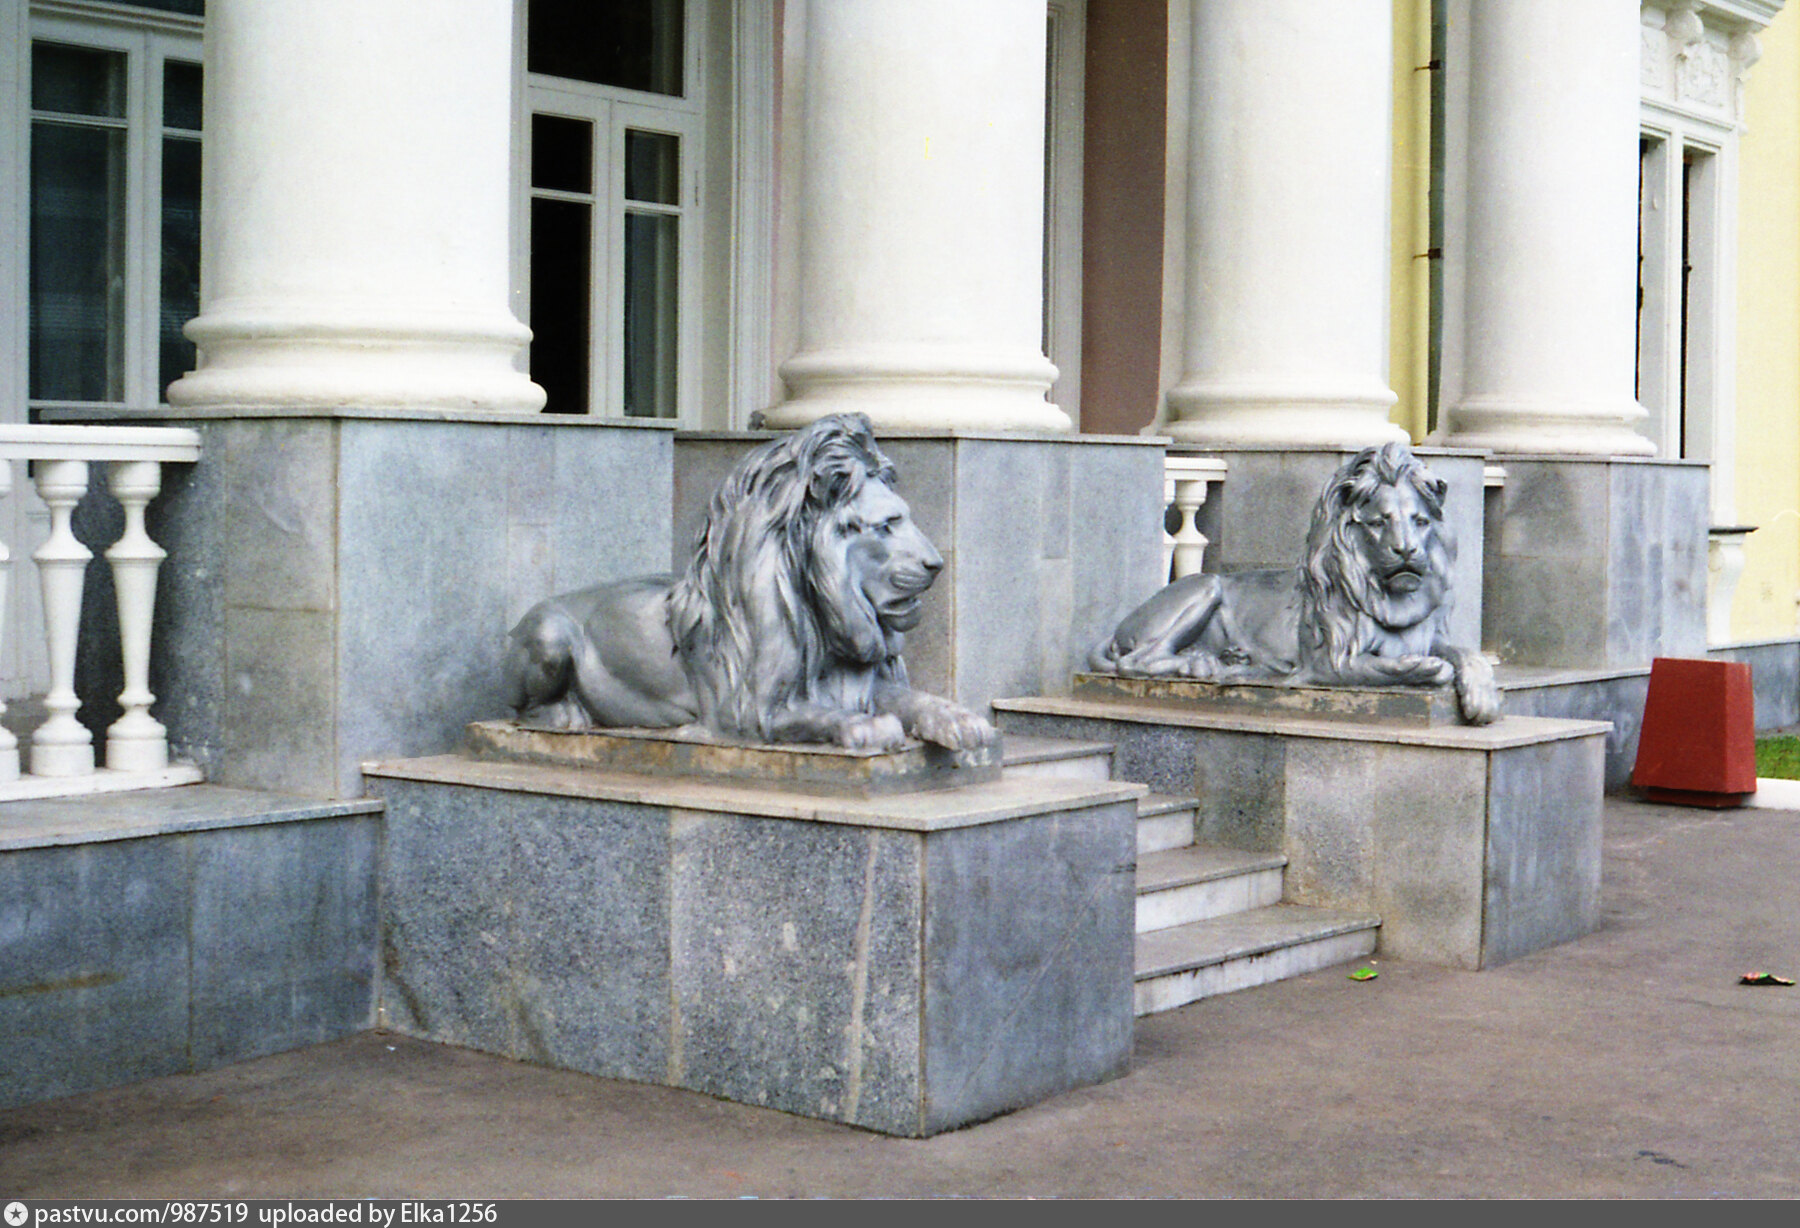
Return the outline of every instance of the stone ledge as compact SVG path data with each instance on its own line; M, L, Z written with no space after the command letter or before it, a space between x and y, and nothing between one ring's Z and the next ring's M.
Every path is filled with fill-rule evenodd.
M1149 792L1144 786L1130 783L1050 779L1007 779L957 788L863 799L701 780L682 780L593 769L478 760L464 756L448 755L364 763L363 774L374 778L469 786L504 791L667 807L679 810L757 816L856 827L928 832L983 825L1083 806L1134 800Z
M381 813L384 804L377 799L325 801L203 784L175 788L50 799L14 801L0 808L0 852L135 839L192 832L299 822Z
M1123 721L1212 730L1359 742L1389 743L1463 750L1499 750L1606 734L1613 728L1609 722L1509 716L1487 726L1424 726L1372 721L1365 723L1288 714L1263 715L1188 709L1166 704L1075 698L1042 697L995 700L996 711L1081 719Z
M1175 677L1147 678L1084 672L1074 675L1073 690L1075 697L1175 705L1198 711L1301 716L1327 720L1380 721L1427 727L1459 724L1457 701L1453 687L1362 687L1307 685L1283 679L1219 681Z

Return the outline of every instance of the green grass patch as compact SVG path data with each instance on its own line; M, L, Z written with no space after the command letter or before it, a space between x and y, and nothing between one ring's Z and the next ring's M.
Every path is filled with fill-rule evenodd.
M1757 739L1755 743L1756 774L1760 777L1787 779L1800 779L1800 736L1783 735Z

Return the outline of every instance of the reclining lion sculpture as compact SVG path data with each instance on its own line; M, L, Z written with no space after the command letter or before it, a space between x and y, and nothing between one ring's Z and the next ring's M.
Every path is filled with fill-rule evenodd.
M1446 486L1400 443L1363 450L1330 479L1313 510L1303 564L1296 569L1191 575L1174 581L1125 618L1110 639L1090 653L1089 667L1096 672L1142 677L1185 677L1217 681L1275 679L1358 686L1455 685L1461 717L1469 724L1488 724L1499 716L1500 698L1490 665L1479 652L1451 645L1446 638L1452 596L1449 585L1456 543L1442 516Z
M506 666L509 701L524 723L564 728L701 726L724 737L756 741L833 743L851 749L892 750L910 736L957 751L988 744L998 735L984 718L948 700L911 690L901 654L904 634L921 620L923 595L944 565L941 556L913 522L907 504L894 490L895 471L862 415L833 415L754 449L735 467L713 499L686 574L632 578L549 599L531 609L511 633Z

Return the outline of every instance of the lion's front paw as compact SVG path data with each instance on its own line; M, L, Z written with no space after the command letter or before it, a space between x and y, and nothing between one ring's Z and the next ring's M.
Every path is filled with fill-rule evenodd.
M1491 665L1477 653L1468 653L1464 658L1455 678L1460 715L1467 724L1478 725L1492 723L1501 717L1502 696L1495 679Z
M839 729L837 742L846 749L884 751L896 749L906 741L906 733L899 719L890 713L870 716L854 716L845 720Z
M998 737L997 732L987 720L970 710L948 701L939 701L922 706L915 716L912 733L922 741L953 750L967 750L990 744Z

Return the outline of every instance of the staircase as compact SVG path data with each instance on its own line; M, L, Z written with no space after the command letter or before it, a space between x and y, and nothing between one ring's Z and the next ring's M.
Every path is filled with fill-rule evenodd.
M1378 919L1372 915L1281 903L1285 854L1203 846L1195 843L1196 799L1150 794L1139 801L1137 874L1135 1012L1139 1016L1167 1010L1206 997L1276 981L1367 956L1375 949ZM1112 778L1112 748L1109 744L1008 734L1005 743L1005 772L1010 777Z

